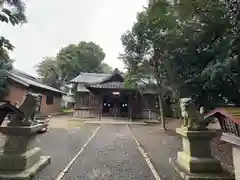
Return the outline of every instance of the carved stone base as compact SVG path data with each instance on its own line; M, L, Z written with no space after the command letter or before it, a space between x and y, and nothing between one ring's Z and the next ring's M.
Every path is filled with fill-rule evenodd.
M33 165L40 160L40 156L41 152L40 148L36 147L24 153L20 154L0 154L0 171L21 171L26 169Z
M215 158L211 156L211 148L210 143L213 138L221 135L221 131L215 130L191 131L185 128L179 128L175 131L182 136L183 151L178 152L177 161L170 160L173 166L183 179L188 180L192 180L199 179L197 180L214 179L234 179L234 176L229 173L224 172L220 161L216 160Z
M227 172L221 171L223 172L217 173L191 173L187 170L180 164L176 160L170 159L170 163L171 163L178 174L179 174L182 179L187 180L235 180L235 176Z
M33 177L41 170L47 165L50 163L51 157L47 156L41 156L39 161L30 167L26 169L23 171L16 172L6 171L0 171L0 180L29 180Z
M27 180L33 176L46 165L50 163L50 157L46 156L41 156L41 151L40 147L36 147L36 140L37 132L45 126L44 124L40 124L32 126L0 126L0 132L6 136L5 144L4 145L3 150L0 154L0 180L6 179L11 180L22 180L20 179Z
M182 166L187 170L192 173L203 173L208 172L215 173L222 172L222 168L221 163L220 161L212 157L198 158L200 157L192 157L187 154L183 151L179 152L178 153L178 160L181 165Z

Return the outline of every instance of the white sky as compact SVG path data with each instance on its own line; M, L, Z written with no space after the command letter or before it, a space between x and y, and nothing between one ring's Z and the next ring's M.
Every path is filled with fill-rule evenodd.
M41 61L44 56L55 56L61 47L65 46L71 43L77 43L81 41L92 41L100 45L106 54L105 62L114 68L122 68L123 66L122 62L117 59L119 53L123 51L120 39L121 35L128 29L130 29L136 18L136 13L140 11L143 6L147 4L147 0L27 0L27 10L26 14L28 19L28 23L21 26L15 27L8 25L0 27L0 34L7 37L16 48L11 54L11 57L16 60L14 66L19 69L36 76L36 74L34 66Z

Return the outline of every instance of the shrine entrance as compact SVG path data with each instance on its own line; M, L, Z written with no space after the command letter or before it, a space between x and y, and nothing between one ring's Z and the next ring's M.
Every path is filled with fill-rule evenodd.
M128 117L129 113L129 100L128 95L120 92L110 92L103 95L102 111L102 115L106 117Z

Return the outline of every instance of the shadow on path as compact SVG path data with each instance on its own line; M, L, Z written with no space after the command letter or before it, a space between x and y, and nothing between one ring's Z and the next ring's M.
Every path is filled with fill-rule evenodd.
M161 180L178 180L182 179L179 176L175 171L172 166L169 162L169 158L172 157L172 158L176 158L177 153L181 148L181 141L180 137L176 135L176 133L172 130L165 131L165 132L160 129L159 126L146 126L145 125L144 130L142 126L138 126L132 125L131 128L136 138L143 147L145 151L151 158L151 160L155 167L158 173L161 178Z
M62 171L69 162L76 154L82 146L86 143L87 139L91 136L98 126L98 125L85 125L78 128L67 129L59 128L55 128L49 129L49 131L43 134L40 134L37 138L38 142L37 142L39 147L41 147L44 155L48 155L52 157L51 164L46 167L46 168L39 172L37 176L32 179L35 180L55 180L60 172Z

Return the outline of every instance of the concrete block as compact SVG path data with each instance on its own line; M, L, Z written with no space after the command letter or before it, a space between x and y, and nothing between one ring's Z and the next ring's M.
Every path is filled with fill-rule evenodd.
M171 159L170 158L170 162L173 166L176 171L180 176L182 179L187 180L235 180L235 179L234 175L228 172L223 171L219 173L191 173L180 164L179 163L178 161Z
M36 175L36 173L40 171L42 169L51 162L51 157L47 156L41 156L39 161L33 165L23 171L19 171L13 172L15 171L6 171L4 172L0 171L0 180L29 180Z

